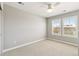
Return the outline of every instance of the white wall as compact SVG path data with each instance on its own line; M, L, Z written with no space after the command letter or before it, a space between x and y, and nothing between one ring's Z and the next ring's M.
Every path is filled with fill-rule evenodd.
M0 55L1 53L1 9L0 11Z
M46 30L46 23L45 18L38 16L32 14L18 9L7 5L4 5L4 10L3 8L4 13L5 27L5 38L4 42L5 40L4 45L4 49L12 48L12 47L26 43L27 43L38 40L44 38L45 38Z

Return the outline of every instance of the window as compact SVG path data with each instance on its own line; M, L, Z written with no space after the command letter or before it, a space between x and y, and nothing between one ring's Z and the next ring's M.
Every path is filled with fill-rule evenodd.
M53 20L52 21L52 34L59 35L61 34L61 20L59 19L55 19Z
M75 16L69 16L71 17L67 17L63 18L63 35L68 36L77 37L77 17Z
M77 24L78 26L77 22L78 18L77 20L77 16L68 16L70 17L65 17L61 19L62 18L58 19L53 19L52 22L52 34L55 35L60 35L70 37L76 37L76 39L78 35L78 31L77 27L78 29Z

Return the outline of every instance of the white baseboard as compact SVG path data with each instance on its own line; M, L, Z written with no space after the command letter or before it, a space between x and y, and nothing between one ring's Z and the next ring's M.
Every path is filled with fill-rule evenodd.
M46 38L34 41L27 43L17 46L7 49L3 50L2 52L4 53L8 51L10 51L14 49L21 48L21 47L29 45L40 41L45 40L45 39ZM79 46L76 44L72 43L60 40L53 39L51 38L47 38L47 39L55 41L60 42L71 45L75 46Z
M39 40L38 40L27 43L17 46L7 49L3 50L2 52L4 53L8 51L10 51L14 49L21 48L21 47L29 45L40 41L45 40L46 39L41 39Z
M50 38L47 38L47 39L59 42L66 44L72 45L78 47L78 45L74 43L69 42L61 40L54 39Z

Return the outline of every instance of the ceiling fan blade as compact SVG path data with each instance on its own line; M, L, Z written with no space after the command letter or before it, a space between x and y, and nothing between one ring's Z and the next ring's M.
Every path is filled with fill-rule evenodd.
M52 6L58 6L60 3L61 2L57 2Z

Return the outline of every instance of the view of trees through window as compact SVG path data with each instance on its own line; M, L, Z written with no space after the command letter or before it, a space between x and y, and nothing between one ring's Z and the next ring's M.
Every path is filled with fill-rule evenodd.
M61 34L61 23L60 19L56 19L52 21L52 32L55 34Z
M65 18L63 18L62 20L61 19L54 19L54 20L52 20L52 34L60 34L61 35L61 33L64 33L62 35L65 35L65 36L72 36L72 37L77 37L77 16L70 16L70 17L65 17ZM61 21L63 22L61 23ZM61 31L62 28L62 31ZM62 24L62 25L61 25Z
M64 34L63 32L64 35L77 36L77 17L75 16L71 16L73 17L67 17L63 19L63 23L64 31L63 29Z

